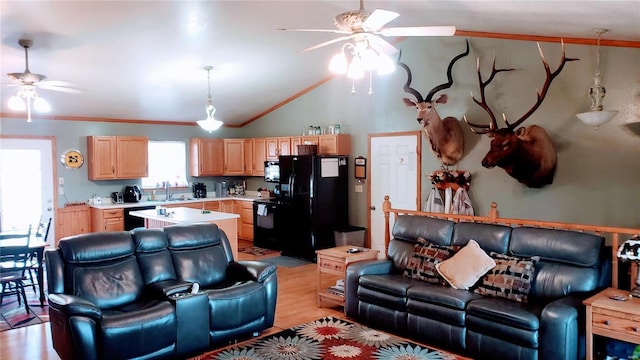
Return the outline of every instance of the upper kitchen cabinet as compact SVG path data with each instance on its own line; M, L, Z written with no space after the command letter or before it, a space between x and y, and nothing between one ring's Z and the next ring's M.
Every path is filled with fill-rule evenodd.
M264 176L264 161L266 161L266 138L252 138L253 146L253 166L252 175L257 176Z
M245 139L224 139L224 175L233 176L244 175L246 174L245 165Z
M253 144L253 140L251 139L244 139L244 162L245 174L243 175L249 175L249 176L253 174L254 164Z
M350 155L351 152L350 135L346 134L328 134L324 135L306 136L292 138L292 155L298 155L297 150L297 145L312 144L318 145L318 154L323 155Z
M190 176L220 176L224 174L224 149L225 145L224 140L220 139L198 138L190 138Z
M148 177L148 138L144 137L118 136L87 136L88 170L88 176L90 180L102 180L125 179Z
M291 137L276 137L272 138L266 138L266 161L277 161L280 155L291 155Z

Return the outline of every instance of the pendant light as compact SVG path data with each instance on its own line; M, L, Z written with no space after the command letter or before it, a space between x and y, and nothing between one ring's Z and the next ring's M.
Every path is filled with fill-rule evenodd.
M588 125L594 126L596 130L603 124L611 120L619 111L604 111L602 103L606 90L602 84L602 79L600 75L600 39L602 34L606 33L609 29L597 28L592 29L597 35L597 53L595 74L593 80L593 84L589 91L589 95L591 99L591 104L590 111L576 114L577 117L583 122Z
M208 87L207 104L205 108L206 115L207 115L206 119L197 121L198 125L205 130L211 132L216 130L222 126L223 122L219 120L214 119L214 115L216 110L212 103L210 72L213 67L211 66L205 66L204 68L207 72L208 83Z

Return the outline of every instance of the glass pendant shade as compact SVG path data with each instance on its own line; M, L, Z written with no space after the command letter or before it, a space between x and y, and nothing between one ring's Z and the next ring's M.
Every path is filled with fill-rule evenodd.
M385 75L395 71L395 65L392 59L384 53L380 47L366 39L361 40L356 40L355 43L347 43L343 45L340 51L331 58L328 68L332 72L338 74L346 74L348 78L355 80L363 78L368 71L370 75L374 70L380 75ZM371 85L371 75L370 82L369 95L373 93ZM352 94L355 93L355 84L352 88ZM346 55L348 50L350 57Z
M589 90L589 95L591 102L590 111L575 114L577 118L587 125L594 126L596 130L603 124L609 121L617 115L618 111L603 111L603 100L606 94L606 90L602 83L602 78L600 75L600 36L609 30L597 28L594 31L598 34L597 45L596 67L592 86Z
M15 96L11 96L9 100L8 105L11 110L18 111L22 111L26 110L26 106L24 101L18 96L14 95Z
M341 50L341 52L334 55L331 60L329 66L329 70L334 73L339 74L345 74L347 71L347 60L343 52Z
M214 118L214 116L216 109L213 105L210 84L210 71L212 68L212 66L205 66L205 70L207 71L208 81L208 87L207 106L205 107L205 111L207 116L206 119L197 121L197 124L203 129L209 132L215 131L220 128L223 124L223 122Z
M40 112L48 112L52 109L51 108L48 102L44 99L40 97L36 97L33 103L34 109Z

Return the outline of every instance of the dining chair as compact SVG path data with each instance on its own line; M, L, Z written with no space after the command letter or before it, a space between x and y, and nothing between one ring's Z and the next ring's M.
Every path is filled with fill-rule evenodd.
M0 283L2 286L0 293L0 306L3 302L5 295L17 295L19 305L21 302L21 296L25 307L26 312L29 313L29 307L24 286L25 275L27 268L25 265L31 253L31 250L28 245L9 245L0 247L0 276Z

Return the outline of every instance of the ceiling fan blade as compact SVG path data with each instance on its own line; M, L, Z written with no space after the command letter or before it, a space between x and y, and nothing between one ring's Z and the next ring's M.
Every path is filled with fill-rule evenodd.
M345 36L334 39L321 43L318 44L302 50L298 52L305 52L313 50L335 43L349 39L353 36L350 35L349 36Z
M48 90L59 91L69 93L80 94L86 92L83 90L70 85L71 83L63 81L49 81L45 82L41 82L36 84L37 87L43 89Z
M402 27L384 28L376 33L385 36L453 36L456 31L456 26L424 26L422 27Z
M328 29L278 29L276 30L283 31L288 31L307 32L326 32L342 34L350 34L350 32L334 29L336 30Z
M369 41L380 47L384 53L385 54L389 56L399 51L398 50L398 49L392 45L392 44L381 38L377 36L373 35L369 35L366 37L370 40Z
M379 30L385 25L399 16L399 14L395 12L390 11L381 9L377 9L362 23L362 27L367 30Z

